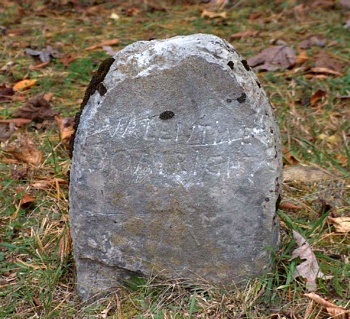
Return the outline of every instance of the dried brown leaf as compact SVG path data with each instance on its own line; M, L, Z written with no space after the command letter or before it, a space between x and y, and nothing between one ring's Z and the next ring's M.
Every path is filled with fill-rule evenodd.
M305 238L300 235L297 231L293 230L293 235L297 242L298 247L292 253L292 259L299 257L301 260L305 260L301 264L297 266L293 274L294 278L301 276L306 280L306 287L308 291L317 291L316 277L317 278L329 279L333 277L329 276L325 276L320 269L318 265L316 257L312 250L310 245L306 242Z
M65 54L60 58L60 62L66 67L72 62L76 59L76 54L74 53L70 53L72 54Z
M44 62L38 63L34 65L30 65L29 68L32 71L43 68L44 67L48 65L49 65L50 62L48 61L46 62Z
M41 306L41 302L40 302L39 298L38 298L34 296L32 296L33 303L34 303L36 307L40 307Z
M46 189L51 188L59 184L68 184L67 180L65 180L61 178L52 178L54 179L39 180L32 183L31 184L32 187L39 189Z
M2 102L11 100L15 92L14 92L13 88L9 87L7 87L4 85L0 85L0 101L2 101Z
M303 208L299 206L289 202L282 202L279 206L280 209L287 210L300 210Z
M39 149L36 143L27 135L18 135L17 141L13 141L15 145L11 146L7 149L8 152L14 156L17 160L36 166L40 164L41 164L43 156L42 152Z
M53 117L59 113L51 109L51 106L49 101L47 100L48 96L45 96L45 92L30 99L26 104L15 111L14 110L13 116L18 117L30 119L35 121L36 120L48 119Z
M296 64L299 65L304 63L309 60L309 58L306 51L302 50L304 51L301 51L298 55L296 59Z
M227 17L227 12L214 12L207 10L204 9L201 14L202 19L203 18L207 18L212 19L219 18L226 19Z
M26 204L34 202L35 198L26 193L24 193L20 201L20 206L22 206Z
M254 12L250 14L248 18L250 20L255 20L261 17L262 15L263 17L263 13L259 12Z
M299 160L294 156L292 152L285 147L282 148L283 156L284 160L290 165L294 165L299 164Z
M326 300L317 294L312 292L310 293L305 293L305 297L306 296L316 302L316 303L321 305L325 307L329 307L341 309L345 310L345 308L336 305Z
M27 124L32 121L30 119L22 118L14 118L10 119L0 119L0 123L6 124L10 124L13 123L15 127L21 127Z
M327 312L333 317L331 318L338 319L350 319L350 311L347 311L343 309L332 307L326 307Z
M317 74L326 74L338 76L342 76L342 73L338 72L328 68L320 67L315 67L310 69L311 72ZM326 76L322 77L325 78L326 78Z
M248 31L239 32L231 35L230 37L230 41L235 40L233 39L238 39L246 37L254 37L258 35L259 35L260 31L254 30L246 30Z
M4 142L8 140L11 136L13 134L15 125L12 123L1 123L0 121L0 142Z
M343 64L337 59L330 55L325 51L321 51L316 55L315 60L315 68L321 68L334 71L338 74L341 74L343 69Z
M296 57L295 53L293 49L286 45L279 45L265 49L255 56L248 59L248 64L256 70L260 70L273 71L283 69L287 69L293 66L296 62Z
M308 49L314 46L324 47L326 44L325 37L322 35L311 35L299 43L299 48L304 49Z
M96 45L91 46L85 49L86 50L88 51L97 49L98 48L102 48L104 46L109 46L118 44L121 41L118 39L114 39L110 40L107 40L100 43Z
M331 218L333 217L328 217L328 221L333 225L337 233L345 233L350 232L350 217L337 217Z
M284 168L283 173L283 181L288 181L313 182L323 180L327 180L336 178L336 176L335 176L323 169L317 168L318 167L308 166L297 165L293 166Z
M59 128L59 132L61 140L63 141L66 146L69 146L69 142L72 135L74 131L74 117L67 117L65 118L59 115L55 116L55 118Z
M318 101L323 97L327 96L327 92L323 90L320 89L318 90L311 95L310 102L310 106L315 106Z

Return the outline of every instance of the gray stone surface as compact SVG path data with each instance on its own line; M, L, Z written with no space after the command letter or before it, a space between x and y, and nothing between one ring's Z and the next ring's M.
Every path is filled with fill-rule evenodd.
M134 273L157 274L172 278L188 278L195 283L201 279L217 284L229 285L233 282L259 275L269 267L269 247L275 247L278 241L278 227L275 213L277 201L281 191L281 153L279 133L269 102L254 73L231 45L216 36L198 34L159 41L137 42L118 52L115 56L92 82L85 99L87 103L82 112L75 136L70 179L70 215L79 294L85 299L105 289L121 286L126 278Z

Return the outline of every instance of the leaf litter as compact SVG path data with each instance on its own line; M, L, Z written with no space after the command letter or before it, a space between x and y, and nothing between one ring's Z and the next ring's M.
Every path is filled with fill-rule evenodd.
M19 117L33 120L34 121L53 118L55 115L59 115L57 111L52 110L50 102L51 97L45 93L42 93L32 98L24 105L18 109L13 112L13 117Z
M337 305L326 300L317 294L313 292L309 292L311 293L306 293L305 296L309 298L318 304L324 307L328 313L329 315L333 316L333 318L345 319L349 319L350 317L350 311L347 311L346 308Z
M5 150L12 155L16 159L21 162L23 162L34 166L38 166L42 163L43 155L42 151L38 147L37 143L27 134L18 134L17 139L10 144Z
M306 289L309 291L316 291L317 289L316 279L319 278L326 279L330 279L334 276L327 276L323 274L318 265L317 259L310 246L307 242L305 238L299 233L293 229L293 236L297 243L298 247L292 253L292 259L299 257L303 262L297 266L293 274L293 277L296 278L300 276L306 280Z
M254 70L269 71L273 71L286 69L290 68L294 66L296 62L296 55L294 50L290 47L286 45L276 45L278 46L273 46L265 49L256 55L248 59L248 63Z
M29 48L26 48L25 51L26 54L35 58L38 58L42 63L46 63L51 61L52 58L56 58L60 57L61 54L55 49L51 46L47 46L46 48L41 50L37 50Z

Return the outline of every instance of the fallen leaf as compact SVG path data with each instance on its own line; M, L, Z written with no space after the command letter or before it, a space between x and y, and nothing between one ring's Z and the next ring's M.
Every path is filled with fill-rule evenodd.
M18 137L16 141L14 141L14 144L7 148L7 151L18 160L35 166L41 164L43 156L42 152L39 149L37 145L29 136L25 135L18 135Z
M25 118L33 120L39 120L51 118L59 113L51 109L51 105L49 101L50 96L46 95L43 93L32 98L23 106L13 112L13 116L18 117Z
M43 97L46 101L50 102L54 95L54 93L50 92L46 93L45 92Z
M254 12L250 14L248 18L250 20L255 20L261 17L262 15L263 17L263 13L254 13Z
M325 51L321 51L316 55L315 60L315 68L321 68L326 70L330 70L335 72L340 75L343 69L343 64L337 59L330 55Z
M350 319L350 311L347 311L343 309L334 307L326 307L327 312L333 317L331 318L338 319Z
M239 32L231 35L230 37L230 41L235 40L233 39L238 39L246 37L253 37L257 36L260 32L261 31L253 30L246 30L248 31Z
M26 193L24 193L20 201L20 205L21 207L26 205L26 204L34 202L35 198Z
M290 165L294 165L299 164L299 160L295 157L293 153L285 147L283 147L282 150L283 155L283 159Z
M337 177L326 171L326 170L311 166L294 165L296 166L287 167L283 169L283 180L286 181L312 182L323 180L335 179Z
M15 127L21 127L27 124L32 121L30 119L22 118L13 118L11 119L0 119L0 124L9 124L13 123Z
M296 62L296 56L294 50L288 46L284 45L279 45L265 49L257 55L252 57L248 59L248 64L256 70L260 70L273 71L282 69L286 69L292 67Z
M138 14L139 14L140 10L141 9L134 7L130 7L132 8L128 8L123 11L124 14L128 17L134 16Z
M338 76L342 76L342 73L335 71L331 69L320 67L315 67L310 69L311 72L317 74L328 74ZM321 78L326 78L326 76L325 76Z
M212 19L219 18L226 19L227 17L227 12L214 12L207 10L204 9L201 14L202 19L203 18L207 18Z
M328 217L328 221L333 225L337 233L345 233L350 232L350 217Z
M13 134L15 125L12 123L1 123L0 121L0 141L3 142L7 141L11 136Z
M14 92L13 88L9 87L7 87L4 85L0 85L0 101L4 102L7 101L11 100L15 92Z
M72 54L65 54L60 58L60 62L66 67L72 62L76 59L76 54L74 53L70 53Z
M41 302L40 302L39 298L35 297L36 296L32 296L32 298L33 302L36 307L40 307L41 306Z
M57 58L61 55L60 54L57 50L50 46L47 46L45 49L41 50L34 50L30 48L26 48L25 51L26 54L34 57L38 57L42 63L49 63L51 60L51 58Z
M311 95L310 102L310 106L314 107L319 100L323 97L327 96L327 92L323 90L319 90L321 89L318 90Z
M59 115L55 116L55 118L59 128L59 132L61 140L62 140L66 147L68 147L70 142L70 139L74 131L74 121L75 117L67 117L65 118Z
M310 293L306 293L305 296L306 296L318 304L326 308L327 312L332 316L334 316L333 318L345 319L349 319L350 317L350 311L347 311L344 307L340 306L337 305L326 300L317 294L312 292Z
M28 89L32 87L38 81L35 79L26 79L18 82L13 86L13 89L14 91L18 91Z
M91 46L85 49L86 50L88 51L97 49L98 48L105 46L109 46L118 44L121 41L118 39L113 39L111 40L107 40L100 43L96 45Z
M298 257L302 260L305 260L301 264L297 266L293 274L294 278L301 276L306 280L306 287L308 291L316 291L317 289L316 278L329 279L333 276L325 276L320 269L318 265L316 257L307 241L297 231L293 230L293 237L296 239L298 247L292 253L292 260Z
M299 206L289 202L282 202L279 206L280 209L287 210L300 210L303 208Z
M47 66L50 62L48 61L46 62L42 62L34 65L30 65L29 68L32 71L43 68L43 67Z
M306 51L302 50L304 51L301 51L298 55L296 59L296 64L299 65L304 63L309 60L309 58Z
M60 178L52 178L54 179L39 180L34 182L30 184L30 186L38 189L46 189L51 188L59 184L68 184L67 180Z
M314 46L324 47L326 45L325 38L323 35L311 35L299 43L299 48L304 49L308 49Z

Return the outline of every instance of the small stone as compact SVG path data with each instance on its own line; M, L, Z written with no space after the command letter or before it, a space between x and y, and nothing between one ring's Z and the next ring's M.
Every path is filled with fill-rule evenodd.
M276 218L276 206L281 193L281 151L279 131L266 95L253 71L230 44L214 35L196 34L168 39L134 43L119 52L102 66L91 82L84 99L82 113L78 116L70 177L70 205L71 227L77 271L78 293L85 299L103 291L122 286L130 276L139 275L147 276L156 274L169 278L187 278L195 284L203 279L214 284L227 286L262 274L270 265L270 248L276 247L278 240L278 224Z

